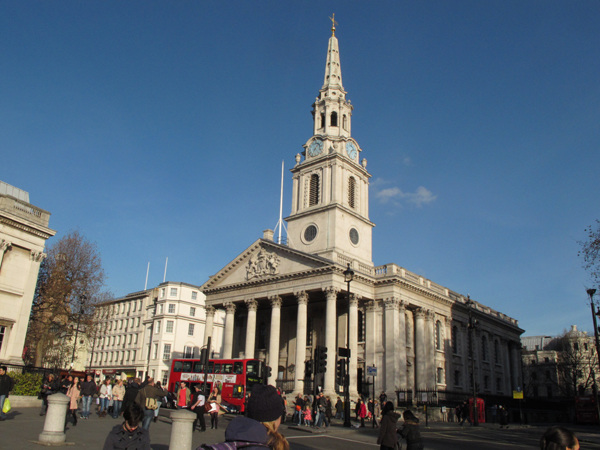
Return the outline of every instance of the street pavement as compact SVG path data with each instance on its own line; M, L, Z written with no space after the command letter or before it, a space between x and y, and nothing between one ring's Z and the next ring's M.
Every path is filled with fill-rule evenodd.
M512 425L507 429L499 429L498 425L482 424L478 427L459 426L455 423L429 423L428 427L422 426L421 431L425 441L425 448L433 450L485 450L530 449L538 448L539 438L549 425L529 426ZM378 429L373 429L370 423L364 428L342 428L340 421L335 421L327 430L293 426L283 423L280 430L290 443L293 450L325 449L330 450L378 449L377 441ZM6 421L0 422L0 449L9 449L13 450L42 448L36 442L43 429L45 417L39 417L39 408L21 408L10 412ZM89 420L79 420L77 426L67 424L66 443L56 448L85 449L101 449L107 435L112 427L122 422L122 419L100 418L93 413ZM158 421L151 424L150 430L152 450L167 450L169 445L171 429L170 410L162 409ZM214 443L223 441L225 428L233 416L226 415L221 417L218 430L196 431L193 436L193 449L204 443ZM582 449L600 449L600 427L568 426L580 439Z

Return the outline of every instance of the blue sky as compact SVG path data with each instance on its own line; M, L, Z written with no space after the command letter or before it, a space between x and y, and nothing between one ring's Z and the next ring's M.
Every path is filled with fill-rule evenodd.
M0 179L29 192L32 203L52 213L50 226L58 232L49 244L75 228L98 245L108 277L107 286L116 296L143 289L148 261L150 265L149 287L162 282L165 260L169 258L167 280L201 284L278 222L281 160L288 170L312 132L311 105L322 85L331 13L336 14L344 86L354 106L352 135L360 143L371 174L370 219L374 222L373 253L375 265L395 263L518 319L527 334L556 334L573 324L592 330L585 289L591 285L577 254L586 227L598 217L598 179L600 131L600 4L596 1L442 1L411 2L281 1L9 1L0 3L0 148ZM284 216L290 213L291 175L285 170Z

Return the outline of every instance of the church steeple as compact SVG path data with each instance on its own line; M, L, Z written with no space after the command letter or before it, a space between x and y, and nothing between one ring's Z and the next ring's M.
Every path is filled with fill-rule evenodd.
M337 262L342 261L344 266L351 261L359 261L362 265L372 266L371 251L371 241L373 224L369 219L368 187L370 175L366 169L366 159L360 160L361 148L351 136L351 118L353 107L347 98L342 82L338 41L335 35L335 20L332 16L332 34L329 39L324 83L312 107L314 121L313 134L304 145L304 153L296 155L296 166L291 170L294 180L291 215L287 218L289 245L298 249L323 256Z

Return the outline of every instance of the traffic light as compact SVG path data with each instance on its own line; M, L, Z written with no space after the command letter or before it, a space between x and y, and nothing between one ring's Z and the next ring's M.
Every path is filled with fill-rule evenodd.
M346 372L345 367L345 359L341 358L337 361L336 370L336 380L339 385L344 385L345 375Z
M308 360L310 361L305 361L305 379L310 379L312 375L313 370L313 360Z
M327 353L327 348L323 346L317 346L315 350L315 356L316 364L315 373L326 373Z

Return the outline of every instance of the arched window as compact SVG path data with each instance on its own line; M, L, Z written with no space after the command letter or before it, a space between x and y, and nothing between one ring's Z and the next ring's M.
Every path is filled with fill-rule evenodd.
M354 177L350 177L349 179L348 186L348 203L350 207L354 209L356 206L356 181Z
M436 321L435 328L436 350L442 350L442 336L441 323L438 319L438 321Z
M482 349L481 348L482 359L483 361L487 361L488 359L488 347L487 338L486 336L482 336L482 343L481 341Z
M333 127L337 127L338 125L338 115L335 111L331 113L330 120L330 125Z
M458 330L457 326L453 326L452 329L452 348L453 354L458 354Z
M310 180L309 202L309 206L313 206L319 204L320 190L320 182L318 174L312 174Z

